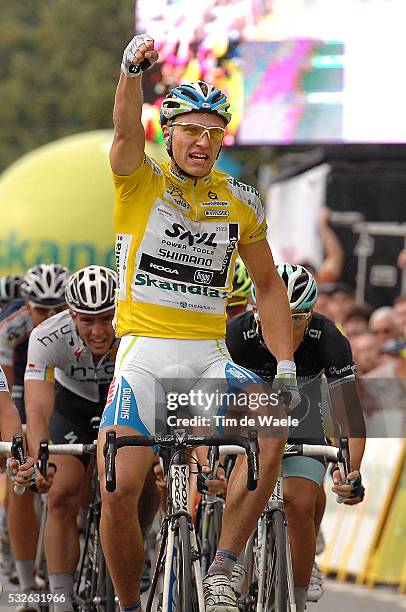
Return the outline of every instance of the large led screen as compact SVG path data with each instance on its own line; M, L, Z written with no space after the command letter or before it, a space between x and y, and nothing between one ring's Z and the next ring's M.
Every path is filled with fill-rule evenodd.
M404 58L406 54L406 37L403 32L406 15L406 0L137 0L136 32L148 32L155 40L161 59L144 77L145 106L144 117L148 138L160 140L158 105L170 87L184 80L203 79L215 83L229 95L233 114L226 144L256 144L379 142L406 142L406 123L404 116L406 105L406 81L404 77Z

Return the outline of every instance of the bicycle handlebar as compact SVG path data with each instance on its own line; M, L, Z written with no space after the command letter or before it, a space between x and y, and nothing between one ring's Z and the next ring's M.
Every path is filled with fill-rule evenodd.
M49 454L64 455L75 455L92 454L96 452L97 442L87 444L78 443L68 444L51 444L48 446Z
M297 444L286 444L283 457L286 458L292 456L315 456L324 457L330 461L338 464L341 473L341 477L344 483L349 484L348 475L351 470L348 438L340 438L338 447L327 445ZM224 445L219 448L219 454L233 456L243 454L241 447ZM337 494L336 499L337 503L342 503L347 499Z
M251 491L256 489L259 476L259 449L257 431L250 432L249 436L230 436L210 435L206 436L193 434L188 434L182 430L175 431L174 434L159 436L117 436L115 430L110 430L106 432L106 442L104 446L103 451L105 457L106 487L107 491L114 492L116 488L116 481L115 460L118 449L126 446L143 447L147 447L158 446L162 448L173 448L178 449L195 448L201 446L214 446L221 447L223 444L237 446L243 448L247 456L248 473L247 482L247 489Z
M291 444L285 445L284 457L295 456L324 456L332 462L339 462L341 449L338 447L327 445ZM244 450L241 447L232 445L223 445L219 447L219 455L239 455L244 454Z

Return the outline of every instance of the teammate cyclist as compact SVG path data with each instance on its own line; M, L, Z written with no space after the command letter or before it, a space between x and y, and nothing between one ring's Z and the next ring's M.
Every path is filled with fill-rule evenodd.
M25 398L27 417L27 435L31 454L37 456L40 439L50 437L54 443L90 443L94 441L95 433L90 422L92 417L101 416L112 377L117 346L112 325L116 284L116 273L108 268L97 266L89 266L78 271L70 277L66 289L66 302L69 308L45 321L32 332L29 340L27 369L25 375ZM56 456L51 459L58 467L52 482L38 475L37 486L41 492L49 491L45 546L50 588L53 593L73 593L73 576L79 557L79 539L76 521L82 497L82 486L89 461L88 457ZM61 604L54 604L54 612L73 610L72 600Z
M228 320L244 312L247 308L251 295L252 281L243 262L240 257L236 258L233 279L232 290L227 303L227 320Z
M27 361L28 338L33 329L43 321L66 307L64 294L66 282L69 276L68 269L58 264L38 264L28 270L20 287L21 298L11 300L3 308L0 314L0 362L7 377L14 401L18 409L22 423L26 424L23 389L24 381L24 373ZM13 552L16 560L16 568L21 590L33 590L35 586L34 567L38 536L37 518L34 509L34 494L29 490L22 496L9 495L8 524ZM9 296L13 287L9 283ZM8 493L13 489L9 482ZM4 554L7 547L2 546Z
M291 429L289 443L326 444L320 409L322 401L320 376L324 373L327 378L333 413L338 412L342 417L342 398L351 398L347 404L348 412L354 415L355 425L352 431L358 436L350 440L350 448L352 472L349 476L354 485L339 485L339 473L334 475L334 491L344 496L352 495L348 503L356 503L362 500L363 488L361 483L360 468L364 447L362 410L355 390L354 366L349 342L337 325L322 315L312 311L317 295L317 287L313 277L304 267L298 265L280 264L276 269L286 285L292 314L294 357L303 401L289 414L299 420L299 426ZM316 536L324 511L318 505L319 489L325 473L325 465L322 458L300 457L289 457L282 462L284 496L288 520L295 586L295 595L298 612L303 612L315 554ZM230 321L227 326L226 342L230 353L235 362L253 371L265 379L273 379L277 371L277 363L275 357L264 344L262 337L262 320L255 311L249 311Z
M141 72L159 58L153 40L147 35L133 37L124 52L114 109L115 134L110 157L116 191L115 216L116 252L119 274L117 333L122 338L117 358L114 380L104 414L103 428L114 427L119 435L155 432L155 416L165 418L165 394L168 390L167 379L188 379L188 389L198 385L203 377L232 382L236 374L247 383L260 379L232 364L224 343L226 302L231 287L237 246L255 284L265 340L277 358L277 387L291 383L292 405L298 401L292 346L292 333L289 306L284 285L276 271L267 241L263 207L256 190L212 168L221 149L224 133L231 117L226 96L212 85L201 81L179 85L170 91L161 104L161 124L170 162L160 165L144 154L145 134L141 121L142 97ZM122 610L141 611L139 579L143 564L143 548L137 516L137 503L145 478L155 458L151 450L130 448L117 455L117 492L107 494L104 488L102 448L106 435L104 429L100 432L99 465L103 498L101 523L103 547ZM261 478L256 492L247 493L244 461L239 465L229 489L219 553L204 582L207 612L237 612L238 605L230 583L233 566L252 530L276 479L285 437L279 437L261 440ZM270 315L271 303L276 314Z

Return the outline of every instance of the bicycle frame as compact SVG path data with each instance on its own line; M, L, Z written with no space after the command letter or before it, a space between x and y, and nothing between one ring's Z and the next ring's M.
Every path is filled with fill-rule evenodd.
M198 600L199 611L204 612L205 608L204 603L201 572L199 560L197 553L197 542L191 515L189 512L189 478L190 474L187 453L183 450L172 454L168 482L168 516L171 520L168 526L163 592L163 610L174 611L176 607L176 603L174 595L174 588L177 577L175 573L176 562L175 562L178 551L175 539L175 526L176 518L182 515L187 517L189 525L192 550L195 557L193 561L192 566L195 577Z
M273 491L264 510L259 518L256 531L250 536L245 549L246 565L248 580L248 585L246 592L241 601L244 610L248 609L257 612L266 612L263 596L265 592L265 583L269 569L269 561L267 549L267 545L269 534L269 518L275 511L282 515L287 530L286 518L284 509L283 490L283 477L281 472L277 480ZM350 462L347 438L340 438L339 448L322 445L286 445L284 457L293 456L325 456L327 460L338 463L343 478L346 478L350 470ZM286 530L286 574L288 603L290 607L290 612L296 612L296 607L294 595L294 583L289 538ZM258 596L256 602L250 586L254 581L255 573L258 580L257 590ZM259 550L259 564L255 563L253 554L256 546ZM234 452L241 453L224 446L219 451L223 454ZM342 501L337 496L337 502Z
M189 509L189 460L186 450L200 446L220 446L224 444L238 445L244 449L247 456L248 471L247 476L247 490L255 490L259 476L258 440L256 432L250 432L249 436L233 436L227 437L219 436L189 435L182 430L176 430L172 435L156 436L118 436L114 430L108 430L106 434L106 442L103 449L105 458L106 488L110 493L116 489L115 457L120 447L127 446L156 446L169 449L170 457L168 476L168 489L167 512L163 522L161 532L163 537L158 555L147 605L146 612L151 612L159 574L165 555L162 606L163 612L175 612L176 598L174 586L178 578L175 569L179 567L190 579L195 577L195 587L191 586L187 580L177 581L182 600L193 604L194 611L205 612L199 556L196 537ZM178 542L186 547L179 556ZM179 612L191 612L191 609L186 609ZM175 563L179 557L180 563Z
M257 525L260 527L261 539L261 553L259 567L258 596L256 612L265 612L263 596L264 590L264 586L268 561L266 553L267 549L266 545L268 538L268 524L267 517L275 511L282 511L286 525L286 518L284 510L283 491L283 477L282 472L276 482L273 493L267 503L266 510L262 513ZM288 583L288 595L291 612L296 612L296 606L294 596L294 589L293 570L291 557L289 537L286 537L286 544L287 575Z

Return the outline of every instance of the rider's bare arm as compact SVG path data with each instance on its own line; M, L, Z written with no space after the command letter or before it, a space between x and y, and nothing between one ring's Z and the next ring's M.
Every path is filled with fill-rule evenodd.
M114 124L114 138L110 153L110 162L113 172L119 175L129 175L136 171L143 161L145 142L145 134L143 126L141 122L141 112L143 100L141 82L141 78L129 78L121 74L116 93L113 116Z
M114 128L114 138L110 153L110 162L113 172L122 176L129 176L138 169L143 161L145 144L145 132L141 120L143 100L141 76L130 77L121 72L116 92L113 114ZM140 45L134 55L134 64L138 64L145 59L156 61L158 55L154 48L154 40L146 40L146 42Z
M330 212L328 208L323 208L319 217L318 226L324 250L324 260L317 272L317 279L319 284L335 282L339 279L342 271L344 260L344 252L340 242L333 230L329 227L328 222Z
M239 252L247 267L254 284L258 311L260 315L263 338L270 351L278 361L287 360L293 361L292 330L291 314L285 284L277 272L269 245L266 239L253 243L239 245Z
M332 408L332 415L336 425L337 437L339 433L344 436L349 437L351 464L352 469L359 470L364 452L366 431L364 418L361 404L358 396L356 384L355 380L350 380L342 384L334 386L330 389L330 396Z
M32 456L36 457L38 452L40 440L49 437L49 423L54 408L55 394L55 390L53 382L36 380L26 380L24 386L25 400L25 404L27 419L27 431L28 445Z
M11 441L14 433L22 433L22 427L20 418L16 407L9 393L7 392L0 392L0 428L2 439L5 441Z
M14 367L9 365L3 365L1 366L5 375L6 376L8 385L10 390L12 389L14 382Z

